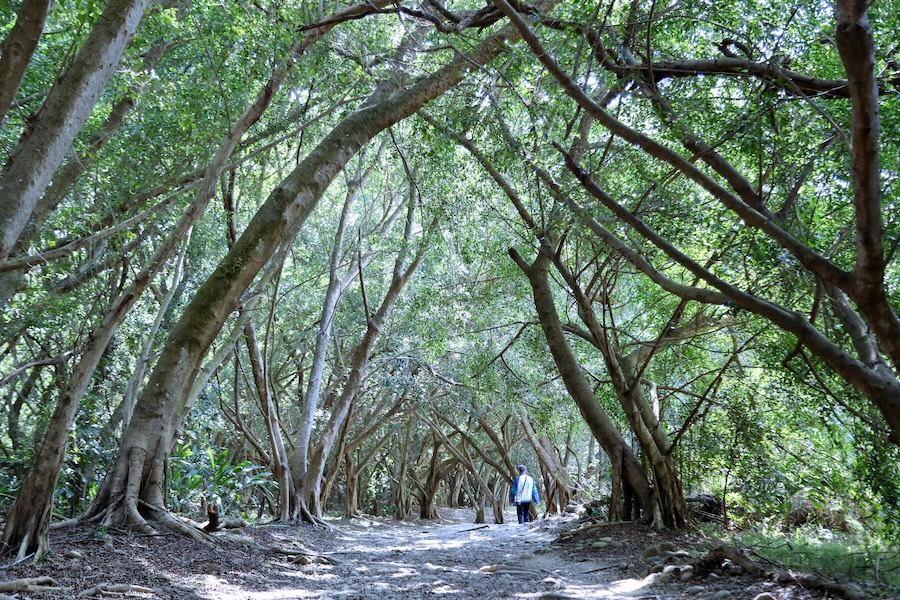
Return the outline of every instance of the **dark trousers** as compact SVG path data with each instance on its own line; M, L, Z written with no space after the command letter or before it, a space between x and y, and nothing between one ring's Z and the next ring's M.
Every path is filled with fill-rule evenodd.
M531 515L530 510L531 506L531 502L522 502L517 505L516 504L518 523L522 524L526 522L531 522Z

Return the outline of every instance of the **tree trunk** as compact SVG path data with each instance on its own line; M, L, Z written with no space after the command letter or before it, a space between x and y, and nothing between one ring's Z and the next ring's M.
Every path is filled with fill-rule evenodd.
M33 129L13 152L6 164L0 184L0 263L4 262L21 235L36 205L94 107L101 93L115 70L124 51L144 13L150 0L110 0L85 43L64 76L53 85L41 110Z
M442 444L439 439L435 437L430 461L428 470L426 474L426 479L420 491L420 518L428 520L438 520L439 518L435 505L435 499L440 485L445 474L439 459L439 452Z
M303 402L300 425L295 448L291 474L295 490L300 488L309 466L309 454L319 400L322 379L325 367L332 327L337 313L337 307L344 293L356 276L362 265L354 259L343 278L339 276L338 271L342 250L345 228L350 209L361 188L362 181L360 177L348 184L346 198L333 243L329 264L329 284L325 293L313 357L313 361Z
M663 333L652 342L640 344L637 350L624 357L614 351L608 330L599 322L594 312L593 304L576 279L556 254L553 259L557 269L568 285L575 297L581 319L586 324L595 347L601 352L616 394L628 420L630 426L651 466L655 484L653 490L656 500L653 510L660 510L661 524L679 529L686 525L689 517L674 459L671 455L672 445L658 417L647 400L641 379L645 366L667 343L688 337L706 325L700 312L691 323L683 327L677 326L683 314L685 303L681 303L663 328Z
M276 504L276 519L285 523L289 518L290 508L290 499L292 491L287 452L284 445L277 410L270 389L267 364L264 356L260 351L255 330L251 320L244 327L245 338L250 358L252 371L260 407L272 451L270 454L272 471L278 487L278 500Z
M487 496L490 500L495 524L501 524L505 523L505 508L508 502L509 485L505 478L498 474L494 479L493 485L489 491Z
M40 38L50 9L51 0L23 0L15 23L0 46L0 125L1 127L18 91Z
M337 447L332 463L334 467L328 475L324 479L320 497L320 502L322 506L327 506L331 491L340 473L340 466L342 462L352 451L347 448L347 439L349 432L350 425L355 407L352 403L350 406L339 436Z
M611 458L621 452L624 478L639 496L642 505L649 508L654 504L652 487L642 467L609 417L596 400L592 389L585 377L567 341L557 314L554 300L548 281L550 260L544 252L540 251L533 265L528 265L514 249L510 249L510 255L527 277L532 288L534 301L540 323L555 363L568 390L597 440Z
M354 518L359 516L358 501L358 491L357 486L359 473L354 469L352 457L352 453L347 453L344 457L344 468L346 485L345 492L345 517L349 519Z
M413 417L411 414L407 419L404 430L403 442L400 449L400 465L397 472L395 484L396 486L394 496L395 519L399 520L403 520L409 515L409 501L407 493L406 482L409 470L409 453L413 421Z
M642 448L650 463L654 478L654 490L662 515L662 519L666 526L674 528L684 528L689 522L689 513L674 458L671 453L671 445L659 421L653 417L651 408L647 402L642 385L639 381L637 366L633 356L618 360L629 387L621 393L622 402L628 413L629 420ZM651 428L647 426L646 419L652 418L656 421Z

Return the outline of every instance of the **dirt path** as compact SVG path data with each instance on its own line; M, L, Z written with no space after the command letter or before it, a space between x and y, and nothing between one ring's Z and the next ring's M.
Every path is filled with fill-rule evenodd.
M415 521L398 523L392 519L360 519L336 522L333 529L276 525L245 528L237 541L205 546L175 534L147 535L129 531L105 532L83 526L52 533L52 556L38 563L29 560L13 566L0 566L0 591L5 580L42 577L48 589L16 592L15 600L44 600L64 598L135 598L173 600L400 599L440 597L457 598L508 598L549 600L633 598L717 600L761 598L795 600L830 597L791 583L775 585L771 580L734 573L684 578L684 565L707 551L707 542L689 533L658 532L636 524L601 525L557 540L572 520L554 516L528 525L473 525L473 511L441 509L442 522ZM656 559L648 558L650 548L669 548L656 573L648 574Z
M335 535L335 548L322 554L337 561L335 565L317 565L293 573L279 596L246 596L252 598L414 598L446 595L469 598L622 598L623 585L611 583L609 569L598 570L597 561L576 559L549 545L557 536L557 523L548 521L524 525L473 525L471 515L461 511L456 522L440 524L387 524L375 522L355 523ZM236 589L219 598L238 598Z

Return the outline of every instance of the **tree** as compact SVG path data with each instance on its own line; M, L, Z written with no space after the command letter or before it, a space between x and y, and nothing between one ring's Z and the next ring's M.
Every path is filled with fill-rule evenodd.
M571 207L594 233L610 244L623 249L624 256L668 291L688 300L731 306L757 314L798 339L797 352L808 351L851 383L880 411L894 443L900 443L900 383L896 374L900 361L896 340L900 339L900 325L885 283L887 267L879 153L878 82L875 72L875 47L866 5L847 1L836 3L835 43L846 72L851 109L848 160L853 202L855 248L846 248L843 234L832 241L832 247L824 251L816 249L820 243L806 242L802 238L819 232L805 230L765 204L770 187L784 196L783 209L793 206L810 173L786 182L759 179L755 187L736 160L730 160L691 128L682 115L671 111L656 81L642 82L642 71L629 63L626 55L614 59L603 44L597 46L597 57L603 67L630 68L640 82L639 89L657 106L663 122L687 151L701 160L713 173L708 173L661 142L612 116L585 93L548 53L521 15L503 0L494 3L510 18L543 64L572 98L613 135L674 169L712 197L760 239L776 248L790 270L798 271L818 286L814 307L802 312L788 303L781 303L739 283L730 283L726 269L712 270L679 248L677 239L667 237L614 197L569 156L566 163L590 195L691 276L698 278L706 287L680 284L655 267L644 254L621 242L572 199ZM793 77L773 58L769 62L778 78L750 70L750 76L760 76L786 94L803 96L797 80L813 79ZM840 327L832 331L815 321L827 304ZM829 129L836 122L827 115ZM853 263L851 268L841 267L842 262ZM699 75L703 68L695 68L692 72Z
M164 464L183 413L185 393L194 377L200 361L243 294L280 245L293 237L316 206L330 183L357 152L377 134L411 114L458 83L469 73L506 50L511 31L503 30L481 42L474 52L458 56L432 74L410 85L402 69L381 82L357 109L342 120L272 192L214 272L199 289L168 337L167 344L145 389L137 403L132 420L123 435L117 457L86 517L106 524L123 523L147 526L143 513L153 513L173 527L184 530L165 510L163 498Z

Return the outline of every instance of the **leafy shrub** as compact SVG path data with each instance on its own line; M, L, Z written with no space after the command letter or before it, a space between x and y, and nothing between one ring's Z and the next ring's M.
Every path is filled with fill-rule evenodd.
M220 503L220 510L226 514L236 511L244 518L252 518L251 513L266 503L272 504L275 484L266 468L246 460L231 464L232 458L228 449L216 451L211 447L200 453L188 443L178 445L169 460L169 508L178 512L190 512L198 507L203 495L211 502Z

